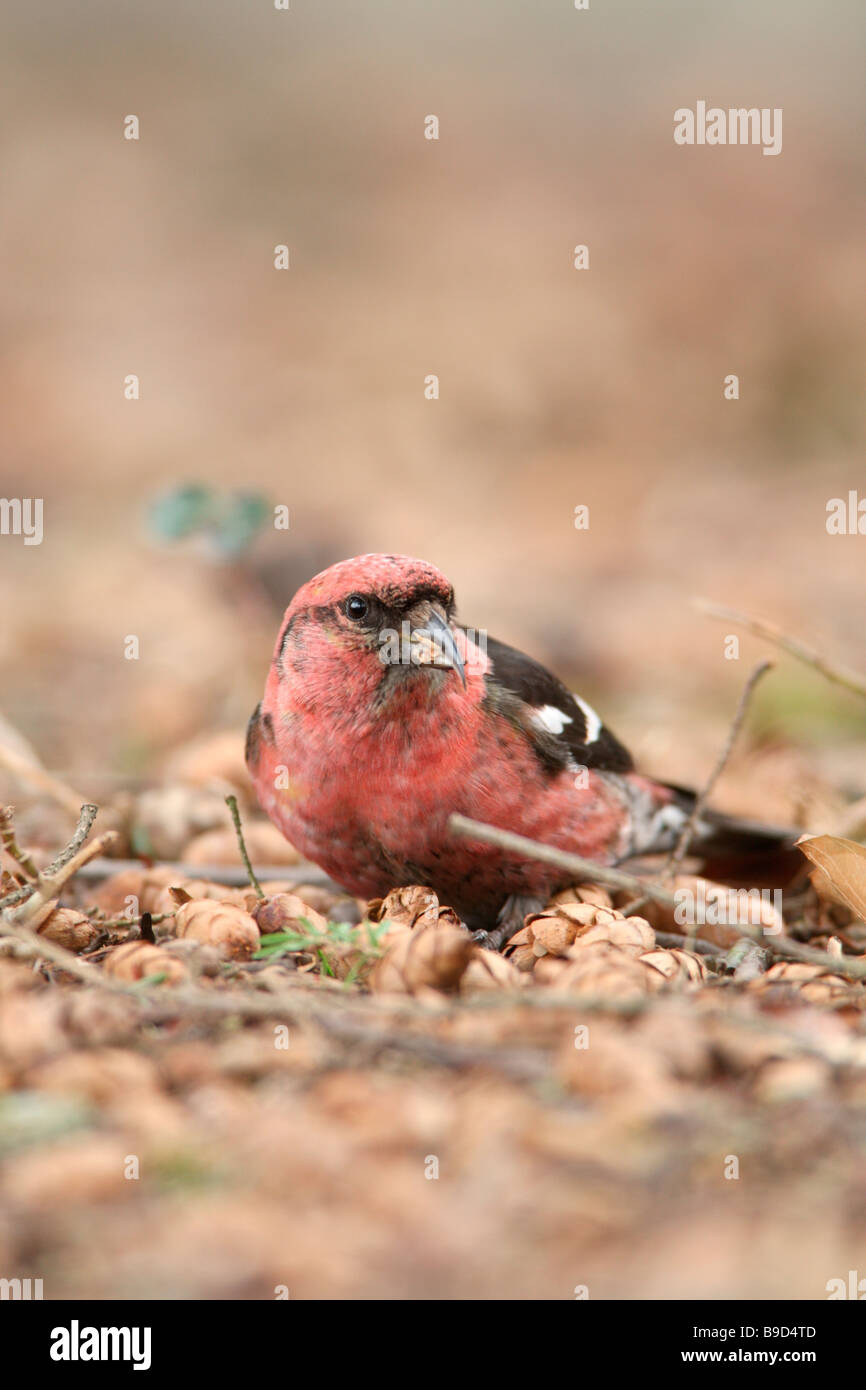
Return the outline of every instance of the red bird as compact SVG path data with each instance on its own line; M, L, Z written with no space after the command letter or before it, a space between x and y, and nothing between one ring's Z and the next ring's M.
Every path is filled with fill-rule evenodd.
M694 794L638 775L627 752L591 707L531 657L456 622L452 585L434 566L410 557L372 554L337 563L300 588L284 615L262 701L248 724L247 761L261 805L293 844L352 894L365 897L382 895L394 886L420 883L430 887L475 930L500 925L499 938L570 879L567 872L449 832L447 820L454 811L611 866L635 854L672 849L694 804ZM784 845L786 834L705 812L698 822L693 843L696 852L740 849L747 853Z

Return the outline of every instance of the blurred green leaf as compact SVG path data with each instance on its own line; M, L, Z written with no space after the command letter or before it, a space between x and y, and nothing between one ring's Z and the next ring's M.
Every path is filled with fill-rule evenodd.
M190 484L175 489L154 500L150 506L148 516L149 525L159 539L171 541L180 539L204 528L212 517L215 498L212 490L200 484Z

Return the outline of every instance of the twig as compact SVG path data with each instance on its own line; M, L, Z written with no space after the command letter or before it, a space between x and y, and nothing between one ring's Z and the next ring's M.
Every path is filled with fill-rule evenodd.
M394 1051L414 1056L434 1064L458 1069L473 1066L489 1067L519 1080L532 1082L550 1078L549 1060L533 1050L517 1051L509 1048L473 1046L400 1029L393 1031L350 1015L341 1004L330 1007L322 1001L311 1001L299 990L265 995L236 991L211 991L180 987L146 999L148 1021L157 1022L197 1015L201 1017L226 1017L237 1016L258 1019L283 1018L290 1022L306 1023L318 1028L330 1038L351 1045L354 1053L359 1046L376 1053Z
M726 766L743 723L753 691L761 677L773 667L774 662L767 660L759 664L751 673L743 689L723 747L709 776L697 797L689 816L682 829L677 842L660 871L660 879L665 882L673 878L688 850L700 816L718 780ZM640 911L648 899L645 895L622 908L626 916Z
M75 857L88 835L98 812L98 807L87 802L80 809L78 825L72 839L66 847L40 874L38 870L34 881L4 896L0 901L0 908L5 908L32 896L40 885L47 886L49 881L55 878ZM99 849L94 851L93 846L89 847L89 852L84 858L77 861L77 868L92 858L116 838L116 832L106 832L98 840ZM59 881L61 886L71 875L65 873Z
M95 804L87 803L81 806L78 824L72 838L66 847L42 872L42 877L52 877L73 859L79 849L83 845L89 834L99 809Z
M229 886L244 887L249 883L247 872L239 866L160 861L158 869L174 872L178 883L189 878L204 879ZM295 865L270 865L258 867L258 877L261 882L276 881L287 881L330 888L337 893L345 891L313 864ZM152 866L140 859L119 859L97 858L81 868L77 877L84 881L96 882L111 876L133 870L145 872Z
M12 890L0 897L0 909L7 908L29 897L33 891L35 886L33 882L28 882L13 890Z
M160 870L168 870L175 874L177 883L189 878L202 879L235 887L245 887L249 881L246 871L241 867L171 861L157 865ZM326 888L339 895L346 892L315 865L277 865L260 867L258 873L260 881L264 883L281 881ZM146 873L151 866L140 859L112 859L97 857L79 868L76 875L82 882L94 883L115 875L134 870ZM28 884L0 898L0 907L9 906L21 901L32 892L32 885Z
M755 635L771 642L799 660L817 670L829 680L861 696L866 696L866 676L830 660L797 638L792 637L770 622L697 597L692 601L696 608L709 616L744 627Z
M350 1045L354 1053L360 1046L376 1053L391 1051L411 1055L434 1064L454 1068L477 1066L493 1069L521 1081L541 1081L549 1076L549 1064L540 1053L497 1047L478 1047L398 1029L392 1031L357 1017L358 1012L375 1007L338 997L327 1001L321 996L311 1000L305 990L298 989L265 995L252 991L198 989L193 986L159 989L143 988L112 979L94 965L83 963L77 956L27 928L0 919L0 936L12 939L24 954L50 961L86 985L134 999L142 1007L142 1021L156 1023L189 1018L217 1018L284 1019L288 1022L313 1025L335 1041Z
M522 836L496 828L454 813L449 819L449 827L454 833L486 842L529 858L547 862L594 882L630 891L637 891L643 896L670 908L677 904L674 896L653 883L535 842ZM838 956L802 945L785 936L773 936L738 922L736 929L776 955L821 966L834 973L846 975L853 979L866 979L866 958ZM715 954L719 954L719 947L707 942Z
M34 879L38 876L38 869L29 854L18 845L13 824L14 807L0 808L0 845L11 858L15 860L24 872L25 876Z
M676 933L663 931L656 929L655 934L656 943L668 949L683 949L687 938ZM692 937L689 941L688 949L697 954L711 956L720 956L724 950L718 946L702 939Z
M764 659L751 673L743 689L725 742L713 770L698 795L688 819L683 827L678 841L663 872L664 879L672 877L687 852L699 818L719 778L726 766L743 723L752 694L758 682L766 672L773 668L774 662Z
M265 895L252 867L244 839L237 799L233 793L224 798L229 808L235 828L239 850L251 884L258 898L263 900Z
M174 918L175 913L171 912L154 914L146 912L138 916L124 917L108 917L99 909L88 909L86 914L97 927L108 932L126 928L142 927L145 916L151 919L151 926Z
M760 928L754 928L741 924L737 924L737 930L774 954L784 958L820 966L835 974L845 975L855 980L866 979L866 957L847 957L843 955L835 955L802 944L785 935L777 936L762 933Z
M672 909L677 905L672 894L647 880L535 841L524 836L483 823L455 813L449 817L448 827L455 834L489 843L522 857L544 862L576 876L575 881L588 881L639 894Z
M724 964L732 973L735 980L742 982L760 977L768 969L771 962L771 954L763 945L759 945L754 939L747 937L738 941L728 952L724 959Z
M30 927L12 923L7 916L0 918L0 938L16 942L18 953L48 961L69 973L88 985L95 985L110 992L132 993L130 989L106 976L93 965L83 963L77 955L40 935Z
M35 928L50 914L66 882L77 872L78 868L90 859L103 852L116 838L116 831L106 831L89 844L85 844L70 855L71 845L55 860L50 869L42 872L36 880L35 890L28 899L10 911L4 909L4 915L12 925ZM80 838L77 831L75 839ZM82 814L82 822L86 819ZM92 824L92 816L88 822Z

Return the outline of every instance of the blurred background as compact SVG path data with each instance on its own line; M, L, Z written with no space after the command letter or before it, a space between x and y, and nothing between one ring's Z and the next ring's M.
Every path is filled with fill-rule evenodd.
M45 498L43 545L0 536L2 715L52 768L90 797L154 776L175 748L210 730L240 730L260 693L280 615L298 584L330 562L368 550L406 551L437 563L454 582L463 619L533 651L595 700L649 769L685 781L706 775L760 643L744 636L739 662L724 659L725 629L690 606L697 594L759 613L864 670L864 537L827 535L826 501L864 491L864 46L866 13L856 0L602 3L578 13L567 0L346 4L293 0L288 13L268 3L53 1L3 14L0 149L2 177L0 340L1 496ZM742 809L818 816L828 785L842 800L866 793L862 705L785 659L761 689L740 769L719 793ZM697 103L784 108L783 153L772 159L755 147L677 147L673 111ZM268 519L275 504L289 507L290 529L278 532ZM576 243L590 247L590 270L572 268ZM126 115L139 116L140 140L123 139ZM740 376L740 400L724 399L727 374ZM291 269L274 269L276 245L289 246ZM575 506L590 507L590 529L574 529ZM124 399L127 375L140 377L140 399ZM440 119L439 141L423 138L429 114ZM439 376L439 400L424 398L427 375ZM124 658L127 636L139 638L139 659Z

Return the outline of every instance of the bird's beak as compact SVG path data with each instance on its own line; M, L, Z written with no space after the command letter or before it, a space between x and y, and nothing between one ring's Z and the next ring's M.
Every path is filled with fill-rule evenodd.
M464 664L451 629L447 622L435 609L431 609L425 618L423 626L412 629L410 640L417 655L412 657L417 664L448 668L455 670L459 676L465 690L466 678Z

